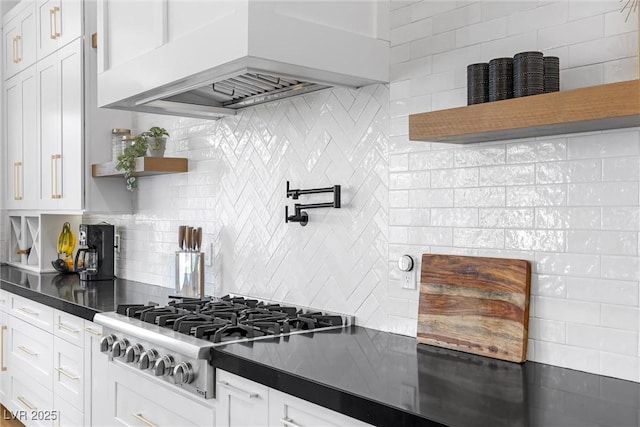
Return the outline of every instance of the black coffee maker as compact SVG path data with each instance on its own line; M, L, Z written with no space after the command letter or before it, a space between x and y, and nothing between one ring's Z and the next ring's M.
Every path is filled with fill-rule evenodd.
M98 281L111 280L115 279L114 257L115 239L115 230L113 225L105 223L98 224L80 224L78 242L80 246L76 254L74 262L75 271L79 273L81 281Z

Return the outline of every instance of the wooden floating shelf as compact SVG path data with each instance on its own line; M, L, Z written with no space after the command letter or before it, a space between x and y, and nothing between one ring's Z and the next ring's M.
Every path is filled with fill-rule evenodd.
M612 129L640 126L640 79L551 93L517 98L430 112L409 115L409 140L457 143L481 142Z
M184 158L150 157L138 157L136 160L135 171L133 175L138 177L143 176L147 176L163 174L188 172L188 159ZM117 162L105 162L107 163L92 164L92 177L110 177L123 176L123 172L116 170L115 167Z

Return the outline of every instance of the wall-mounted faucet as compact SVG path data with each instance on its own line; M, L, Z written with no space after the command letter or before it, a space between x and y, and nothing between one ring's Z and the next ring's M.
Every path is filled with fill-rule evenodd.
M333 193L333 201L328 203L294 204L294 215L288 215L288 206L285 206L285 223L292 222L298 222L301 226L305 226L308 222L308 214L304 210L319 208L341 208L341 185L335 185L332 187L312 189L290 189L290 184L287 180L286 187L286 197L296 200L298 199L300 195L326 193Z

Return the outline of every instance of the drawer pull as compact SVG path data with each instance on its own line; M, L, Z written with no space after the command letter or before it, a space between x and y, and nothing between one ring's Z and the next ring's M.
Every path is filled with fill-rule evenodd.
M38 355L38 353L34 352L31 350L23 346L19 345L18 344L17 348L27 354L31 356L37 357Z
M225 387L233 391L235 391L244 395L249 398L256 398L260 396L258 393L250 392L244 390L233 385L226 381L218 381L218 385Z
M40 315L39 314L39 312L31 310L25 307L20 307L17 309L29 315L36 316Z
M28 402L25 398L21 396L17 396L17 400L18 400L28 409L34 411L32 410L37 410L37 407L34 406Z
M157 427L156 425L148 420L140 413L133 413L132 415L137 419L144 423L146 425L150 427Z
M73 328L61 322L58 322L57 325L59 329L63 329L76 334L80 332L80 330Z
M279 421L287 426L294 427L301 427L301 425L296 423L291 419L287 417L283 418L282 417Z
M54 367L55 370L61 374L72 380L77 380L80 378L77 376L75 376L68 372L62 368L58 367Z
M97 336L102 336L102 334L101 332L96 330L89 327L85 327L84 330L87 332Z
M8 326L4 325L0 327L0 371L6 371L7 367L5 365L4 348L5 330L6 332Z
M56 13L60 11L60 7L56 6L51 9L50 10L50 38L56 40L59 36L60 38L60 34L57 30L56 19Z

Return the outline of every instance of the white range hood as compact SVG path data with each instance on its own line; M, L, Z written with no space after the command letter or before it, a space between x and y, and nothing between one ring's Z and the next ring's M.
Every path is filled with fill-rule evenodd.
M347 1L263 0L163 0L138 0L134 1L102 0L98 4L98 105L102 107L212 119L234 114L240 108L335 86L355 88L375 83L389 82L388 6L388 2L365 0Z

